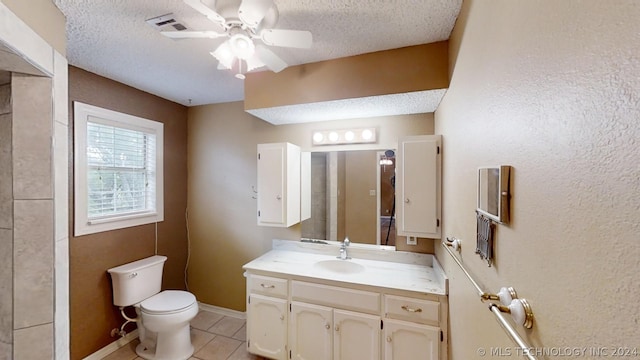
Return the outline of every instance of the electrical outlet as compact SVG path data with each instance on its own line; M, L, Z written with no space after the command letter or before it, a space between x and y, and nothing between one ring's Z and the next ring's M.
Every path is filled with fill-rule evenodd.
M407 243L407 245L417 245L417 237L408 236L406 237Z

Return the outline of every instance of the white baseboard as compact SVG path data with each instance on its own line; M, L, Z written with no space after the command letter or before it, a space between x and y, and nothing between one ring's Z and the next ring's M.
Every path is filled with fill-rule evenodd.
M199 306L200 310L208 311L222 315L239 319L246 320L246 312L243 312L220 307L199 302Z
M90 355L84 358L83 360L100 360L137 338L138 338L138 330L136 329L122 337Z

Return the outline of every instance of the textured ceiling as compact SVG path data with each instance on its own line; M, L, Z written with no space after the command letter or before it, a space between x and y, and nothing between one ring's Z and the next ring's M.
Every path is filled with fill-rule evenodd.
M219 30L217 26L180 0L53 0L67 18L67 56L70 64L181 104L194 105L238 101L244 98L243 81L235 78L229 71L217 70L217 61L209 54L226 38L173 40L165 37L144 21L150 18L171 13L190 30ZM463 0L274 0L280 12L280 19L275 28L311 31L313 35L312 49L270 48L290 65L295 65L414 45L448 40Z

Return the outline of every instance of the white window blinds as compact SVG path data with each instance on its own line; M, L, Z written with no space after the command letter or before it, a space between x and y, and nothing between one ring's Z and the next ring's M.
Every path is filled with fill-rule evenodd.
M87 121L87 186L88 216L89 220L116 215L120 215L151 211L155 211L155 158L156 140L154 134L95 123Z
M74 101L74 235L78 236L158 222L164 220L164 187L163 180L164 128L162 123Z

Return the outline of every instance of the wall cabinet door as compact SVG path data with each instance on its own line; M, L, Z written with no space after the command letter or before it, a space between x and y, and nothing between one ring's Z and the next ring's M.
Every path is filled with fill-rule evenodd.
M267 226L288 227L301 221L301 152L298 146L288 143L272 143L270 144L258 144L257 194L258 214L258 225Z
M428 238L441 238L441 226L440 222L441 204L441 165L440 136L431 135L413 136L400 138L397 159L396 199L398 235L405 236L412 236Z
M248 350L250 353L267 357L271 359L283 360L289 358L286 350L287 338L287 323L288 317L287 300L274 298L255 294L251 294L247 309L247 336Z
M407 322L396 320L384 320L384 336L385 360L439 360L440 336L440 329L436 327Z
M359 313L335 309L333 318L334 322L334 360L343 360L380 359L380 334L381 320L379 316Z
M333 346L333 320L332 309L328 307L310 304L295 302L291 302L289 347L291 351L291 359L302 360L329 360L332 358Z

